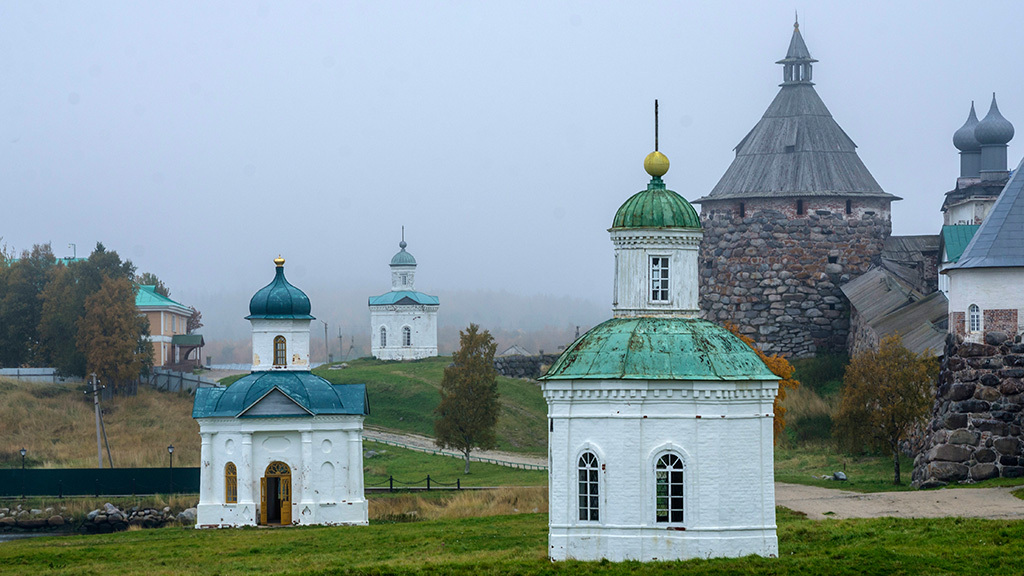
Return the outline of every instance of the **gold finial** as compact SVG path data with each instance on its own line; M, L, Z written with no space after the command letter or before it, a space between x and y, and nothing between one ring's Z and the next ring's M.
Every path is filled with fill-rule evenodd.
M278 257L274 259L274 263L275 263L277 267L283 267L285 262L285 260L280 254Z
M795 30L799 30L798 12L795 9L794 14L794 28Z

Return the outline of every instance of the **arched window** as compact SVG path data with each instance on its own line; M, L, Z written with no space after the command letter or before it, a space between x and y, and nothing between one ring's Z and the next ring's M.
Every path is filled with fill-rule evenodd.
M655 471L656 483L656 523L676 523L683 522L684 491L683 486L683 462L677 455L671 453L661 456L657 462Z
M410 327L406 326L402 328L402 344L405 348L411 346L411 331Z
M274 366L285 366L287 363L287 348L285 336L279 335L274 338Z
M387 332L386 327L381 326L380 331L380 347L385 348L387 345Z
M970 304L968 312L968 332L978 332L982 330L982 317L980 309L976 304Z
M597 457L592 452L584 452L578 462L578 499L579 521L599 521L599 466Z
M236 466L230 461L225 467L225 503L229 504L233 504L237 503L237 473Z

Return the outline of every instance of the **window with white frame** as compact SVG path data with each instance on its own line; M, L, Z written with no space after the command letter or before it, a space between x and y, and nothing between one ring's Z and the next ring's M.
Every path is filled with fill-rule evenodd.
M579 521L599 521L599 465L597 457L592 452L584 452L578 462L578 483Z
M659 457L655 469L656 491L656 523L678 523L683 522L684 499L683 472L683 463L681 458L675 454L669 453Z
M406 326L402 328L402 343L405 348L411 346L411 331L410 327Z
M273 339L274 347L274 367L287 365L287 346L285 337L282 335L278 335Z
M979 332L982 328L982 317L980 308L975 304L970 304L968 312L968 332Z
M380 347L387 347L387 332L386 327L381 326L380 331Z
M661 302L667 302L669 299L669 257L650 257L651 299L652 301Z

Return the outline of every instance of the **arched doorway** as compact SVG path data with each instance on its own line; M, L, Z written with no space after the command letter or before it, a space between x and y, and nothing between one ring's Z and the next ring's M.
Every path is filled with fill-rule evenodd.
M276 461L270 463L266 469L265 475L261 480L261 524L273 524L288 525L292 523L291 512L291 471L288 465L282 462Z

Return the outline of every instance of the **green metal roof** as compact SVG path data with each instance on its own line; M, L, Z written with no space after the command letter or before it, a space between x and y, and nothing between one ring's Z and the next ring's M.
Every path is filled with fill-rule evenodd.
M369 406L364 384L334 384L307 371L288 371L283 370L253 372L225 388L196 388L192 418L223 417L238 417L269 393L276 389L313 415L369 415Z
M981 225L944 225L942 228L942 240L948 262L956 262L960 257Z
M135 306L139 308L152 307L166 307L179 308L182 313L190 314L191 310L187 307L167 297L160 294L155 291L156 285L139 285L136 294Z
M674 191L668 190L660 177L654 176L646 189L632 196L618 209L613 220L612 228L702 228L696 211L690 203Z
M180 334L178 335L173 335L171 339L171 344L181 346L205 346L203 336L199 334Z
M416 259L408 252L405 249L407 245L403 240L400 244L400 251L394 255L390 263L391 266L416 266Z
M439 298L416 291L392 291L381 295L369 297L369 306L388 305L439 305Z
M245 319L315 319L310 314L311 308L309 299L303 291L290 284L285 278L283 264L276 267L275 277L271 283L261 289L252 297L249 307L250 313Z
M546 380L589 379L697 380L727 381L746 380L778 380L751 348L726 329L706 320L689 318L640 317L611 319L593 328L571 345L541 379Z

